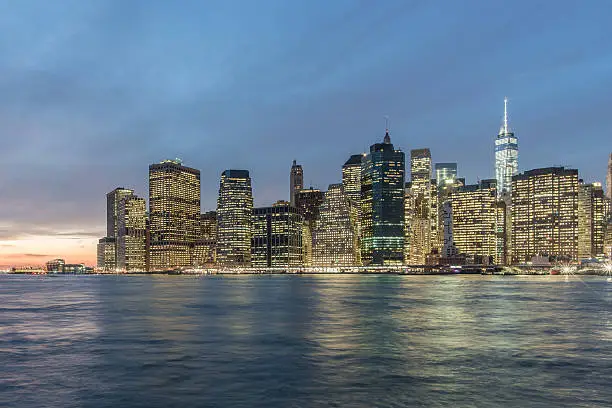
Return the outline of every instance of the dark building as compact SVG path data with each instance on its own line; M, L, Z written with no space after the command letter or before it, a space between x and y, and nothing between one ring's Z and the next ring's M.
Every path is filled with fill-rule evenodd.
M299 191L303 189L303 171L302 166L296 163L296 160L293 161L290 173L290 205L295 206L296 195Z
M369 152L362 161L361 182L361 229L362 233L361 254L363 264L382 265L403 263L404 252L404 195L405 157L403 152L394 148L387 130L383 143L377 143L372 145Z
M298 267L303 265L302 254L302 239L303 217L296 208L291 206L286 202L280 202L270 207L257 208L253 209L253 230L251 250L252 267Z

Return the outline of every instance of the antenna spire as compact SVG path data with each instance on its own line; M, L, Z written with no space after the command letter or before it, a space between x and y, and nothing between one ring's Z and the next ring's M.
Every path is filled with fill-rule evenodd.
M392 143L390 142L389 129L389 117L386 115L384 116L385 120L385 127L386 127L384 139L384 143L388 144Z
M504 99L504 132L505 134L509 133L508 123L508 119L507 108L508 99L506 96Z

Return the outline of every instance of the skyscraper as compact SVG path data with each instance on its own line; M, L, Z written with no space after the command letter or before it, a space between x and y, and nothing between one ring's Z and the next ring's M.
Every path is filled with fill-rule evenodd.
M606 179L606 194L608 199L612 201L612 153L610 153L608 164Z
M355 203L359 203L361 199L361 162L364 155L360 154L352 155L344 164L342 167L342 182L344 194L352 201Z
M428 148L411 150L411 193L414 206L412 220L410 246L411 258L409 263L414 264L424 264L426 256L434 249L440 249L438 201L438 192L436 180L431 178L432 174L432 169L431 154Z
M313 235L313 266L355 266L360 265L360 251L357 225L358 219L358 214L356 203L350 200L345 192L342 184L331 184L325 194L323 202L320 207L319 217Z
M399 264L403 263L404 253L404 221L405 215L404 198L405 157L403 152L394 148L387 130L383 143L375 143L370 148L370 152L362 159L361 178L361 257L364 265L376 265Z
M209 211L200 215L200 230L199 235L194 244L191 255L192 259L191 264L196 267L211 266L215 264L216 260L217 227L217 215L216 211Z
M189 167L183 166L181 160L166 160L149 166L150 243L149 248L149 268L154 271L191 266L191 248L198 236L200 212L200 171Z
M133 190L124 188L123 187L119 187L106 194L107 200L107 237L116 239L118 231L117 223L118 209L120 201L124 198L133 194L134 192Z
M303 171L302 166L297 164L295 159L293 161L290 174L290 204L295 207L295 201L297 192L298 192L304 188L303 181Z
M437 185L439 190L443 190L454 185L457 174L457 163L435 163L435 173Z
M552 260L563 261L577 260L578 244L578 171L574 169L566 169L562 166L530 170L512 177L512 257L513 263L521 263L530 261L535 256L549 256Z
M508 99L504 98L504 118L503 123L497 136L495 142L495 169L498 191L498 198L505 194L510 194L512 186L512 177L518 174L518 142L513 132L511 132L508 123L507 105Z
M316 227L316 223L319 215L319 207L323 201L324 197L324 193L318 189L310 188L308 189L303 189L296 193L295 205L304 218L303 235L302 241L303 243L303 258L304 266L312 266L312 235Z
M234 267L251 265L251 249L253 201L251 181L248 170L225 170L221 176L217 208L217 261L218 265Z
M595 183L587 184L581 183L579 187L578 200L578 255L579 259L586 259L594 257L602 257L604 254L604 242L606 225L608 220L610 210L608 201L604 194L601 183Z
M504 210L499 208L497 199L496 180L483 180L477 185L467 185L459 188L451 194L450 201L452 209L452 238L459 253L469 255L478 263L486 263L493 262L498 264L504 262L504 251L505 225Z
M296 208L285 201L280 201L269 207L253 208L253 228L251 254L253 267L298 267L303 266L302 255L302 239L303 217Z
M146 252L145 248L146 232L146 200L133 194L123 198L119 204L118 213L117 262L118 269L129 272L144 272L146 268Z
M99 240L97 246L97 267L104 271L114 271L116 268L116 243L115 238L111 237L104 237Z

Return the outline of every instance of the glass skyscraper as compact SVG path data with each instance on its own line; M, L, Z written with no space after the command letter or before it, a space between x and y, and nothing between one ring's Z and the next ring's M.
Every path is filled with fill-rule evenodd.
M303 267L302 248L303 217L297 209L285 201L280 201L269 207L257 208L253 209L252 247L251 252L253 267Z
M498 191L498 198L505 194L510 194L512 187L512 177L518 174L518 142L513 132L510 131L508 124L507 104L508 100L506 97L504 100L504 120L495 141L495 169Z
M373 144L370 148L370 152L363 158L361 170L361 224L362 234L361 249L362 261L364 265L378 265L399 264L403 263L404 253L404 196L405 156L403 152L394 148L387 130L383 143Z

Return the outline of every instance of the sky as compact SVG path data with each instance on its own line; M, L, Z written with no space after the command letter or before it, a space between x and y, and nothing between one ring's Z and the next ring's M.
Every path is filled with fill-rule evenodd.
M97 240L105 234L105 194L118 186L133 188L142 198L148 195L148 165L169 158L181 158L185 165L201 170L202 211L215 209L220 173L229 168L250 170L256 207L288 198L290 165L294 158L304 167L304 183L322 189L341 180L341 166L351 154L361 153L384 136L385 116L389 117L392 142L404 151L429 146L434 162L458 162L458 172L469 183L494 176L493 147L503 114L503 97L509 97L510 126L518 137L520 171L560 164L578 169L584 181L605 181L606 160L612 148L612 24L611 0L447 1L373 0L245 1L65 0L0 0L0 266L32 264L37 266L54 257L94 265Z

